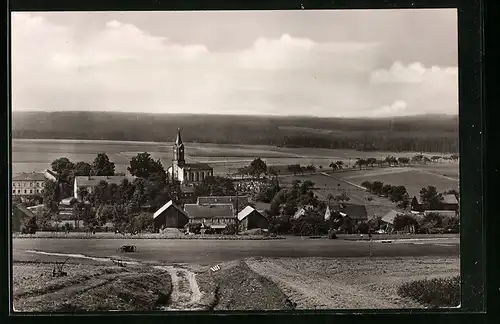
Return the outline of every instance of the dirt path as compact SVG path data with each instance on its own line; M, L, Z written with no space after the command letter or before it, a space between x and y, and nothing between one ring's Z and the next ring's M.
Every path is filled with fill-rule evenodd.
M389 301L385 300L376 294L361 290L357 287L339 282L333 282L328 278L317 278L289 270L273 262L249 260L246 262L252 270L276 282L286 295L297 305L297 309L328 309L351 308L359 309L382 308L398 308L397 305Z
M169 272L172 282L172 293L170 299L169 306L165 307L164 310L203 310L205 309L200 303L202 295L197 282L195 273L184 268L169 266L155 266L154 268Z

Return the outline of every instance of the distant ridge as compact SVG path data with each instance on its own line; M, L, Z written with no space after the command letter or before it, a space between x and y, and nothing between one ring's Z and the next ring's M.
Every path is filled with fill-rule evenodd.
M437 114L387 118L326 118L303 116L269 116L161 114L106 112L46 112L31 111L27 112L12 112L12 137L28 139L67 139L169 142L174 140L176 128L182 128L184 140L190 142L204 142L224 144L252 144L299 147L352 148L364 150L418 150L421 146L428 151L453 152L458 150L458 116Z

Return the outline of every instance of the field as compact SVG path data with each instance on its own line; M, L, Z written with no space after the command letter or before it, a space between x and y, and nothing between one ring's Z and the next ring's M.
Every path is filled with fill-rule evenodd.
M435 165L429 166L407 167L397 167L386 169L377 169L357 171L352 171L339 173L339 177L347 181L359 184L365 181L381 181L386 184L397 185L404 185L411 196L418 195L421 188L431 185L436 187L440 192L452 189L458 190L458 178L443 175L443 174L458 175L458 164L444 164L439 166Z
M172 143L142 142L96 141L64 140L12 139L12 165L14 174L24 172L41 171L49 167L51 162L57 158L64 156L75 162L82 161L91 162L98 153L105 152L116 165L116 172L126 172L130 159L138 153L146 151L150 153L153 158L161 160L165 168L171 164L172 154ZM327 169L330 162L340 160L347 162L358 157L372 157L383 158L388 155L401 156L411 156L415 153L373 152L362 152L351 150L344 150L301 148L283 148L261 145L242 145L195 143L186 143L186 160L193 162L205 162L211 164L216 174L234 173L238 168L248 165L255 157L261 157L270 165L309 164L320 165Z
M31 239L14 239L13 248L14 305L18 311L121 310L262 310L349 308L422 308L426 306L396 295L397 288L402 283L424 278L448 277L459 274L458 239L450 237L388 244L373 242L371 258L368 253L369 243L343 240L303 240L295 237L271 242L257 241L238 241L134 240L138 252L125 254L117 252L117 247L131 242L127 240ZM53 279L51 263L69 258L66 277ZM127 265L123 268L113 266L112 259L121 260ZM218 271L209 270L218 264Z

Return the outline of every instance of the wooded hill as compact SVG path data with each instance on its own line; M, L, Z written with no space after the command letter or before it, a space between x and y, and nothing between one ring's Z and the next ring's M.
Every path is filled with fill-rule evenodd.
M177 128L182 128L183 140L187 142L197 142L227 144L271 145L290 147L307 147L366 150L401 151L419 151L449 153L458 153L458 116L438 115L426 115L385 119L374 119L362 118L356 119L334 118L264 116L206 115L188 115L100 112L12 112L12 138L25 138L141 141L169 142L174 140Z

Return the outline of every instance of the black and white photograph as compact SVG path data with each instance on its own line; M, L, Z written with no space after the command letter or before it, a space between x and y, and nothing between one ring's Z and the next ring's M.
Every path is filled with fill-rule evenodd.
M460 250L458 21L456 9L361 9L353 10L185 11L70 11L11 12L10 48L11 80L11 172L10 182L12 254L12 308L18 313L167 312L405 309L453 309L461 307Z

